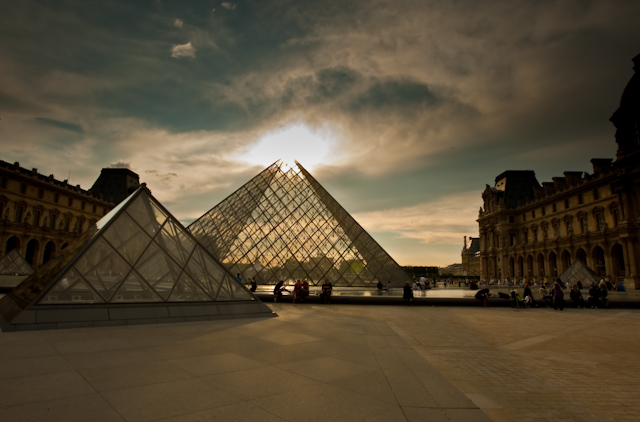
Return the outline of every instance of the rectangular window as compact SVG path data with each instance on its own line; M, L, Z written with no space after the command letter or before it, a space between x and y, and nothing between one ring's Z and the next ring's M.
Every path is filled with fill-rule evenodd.
M71 207L72 207L73 203L73 198L68 198L68 206Z
M598 200L599 199L599 195L597 187L593 192L593 196L594 200Z
M35 211L34 209L33 224L35 226L39 226L42 212L41 210L36 209Z
M604 230L605 229L605 225L604 214L601 212L599 212L595 214L597 226L597 230L600 231Z
M38 199L42 199L44 195L44 191L41 187L39 190L38 188Z
M81 210L83 211L85 210L85 206L86 204L83 200L81 203Z
M515 246L516 242L516 237L515 233L511 233L510 236L510 246Z
M522 218L523 222L526 222L526 213L522 215Z
M92 212L95 213L96 213L96 205L93 205L93 207Z
M63 221L62 230L67 231L69 231L70 219L69 217L64 217Z
M542 216L545 216L546 214L546 210L544 206L543 208L542 206L541 211Z
M612 214L614 223L614 227L618 227L618 226L620 219L620 213L618 208L616 208L612 210Z
M580 220L580 222L582 233L583 234L587 233L587 221L586 217L581 217Z
M16 223L21 223L24 210L24 208L23 207L18 205L19 206L16 206L15 220L13 221Z
M57 193L55 194L54 195L54 202L57 203L58 203L59 199L59 194Z
M57 218L57 215L53 214L50 215L49 224L49 228L53 230L55 229L56 222Z
M509 223L514 223L514 216L509 216Z
M565 208L565 209L569 209L569 200L568 198L564 200Z
M557 210L556 203L552 204L552 211L554 214Z
M578 196L578 204L581 205L583 204L583 196L584 195L580 194Z
M529 242L528 230L525 230L523 234L523 243L526 244Z
M20 188L20 193L22 194L26 194L27 189L27 185L25 183L21 183Z
M532 219L535 219L536 215L535 214L535 210L532 210L532 214L531 212L532 216Z

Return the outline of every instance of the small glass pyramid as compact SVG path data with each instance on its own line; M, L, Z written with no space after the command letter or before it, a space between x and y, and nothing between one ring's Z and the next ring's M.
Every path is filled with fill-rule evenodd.
M157 202L143 185L97 223L98 231L81 251L73 258L36 300L37 304L129 303L240 301L255 300L252 294L242 285L193 239L191 235L172 215Z
M20 254L16 249L13 249L5 255L0 261L0 275L31 275L34 271L33 269L28 263Z
M280 280L290 281L305 278L316 286L326 277L336 286L371 286L380 281L385 284L389 281L395 286L402 286L410 277L351 216L299 163L287 169L277 161L191 224L188 228L196 239L233 274L240 273L245 280L254 276L259 284L275 284Z
M563 283L567 283L574 284L578 281L582 282L584 286L588 286L593 283L598 285L599 281L599 278L596 273L587 266L581 261L577 259L568 267L566 271L562 273L559 277Z

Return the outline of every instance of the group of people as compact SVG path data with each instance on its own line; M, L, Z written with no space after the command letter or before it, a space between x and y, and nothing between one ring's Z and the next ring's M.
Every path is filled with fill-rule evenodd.
M540 297L546 306L555 308L554 310L563 310L565 306L565 290L569 290L569 297L574 307L579 308L608 308L609 303L608 296L608 289L603 279L598 283L592 283L589 287L587 301L582 295L583 282L579 281L572 285L565 283L558 277L548 289L544 284L539 287ZM522 297L516 290L512 290L510 295L503 293L497 293L502 298L511 299L514 307L538 307L540 306L534 298L531 287L535 286L527 281L524 285ZM476 292L475 297L483 302L484 306L489 306L488 300L492 295L487 287Z
M310 288L309 283L306 279L302 281L297 279L293 289L293 303L300 302L304 302L304 299L310 295ZM326 278L325 278L321 287L320 297L323 303L329 304L333 288L331 282ZM275 286L273 291L274 297L274 302L278 302L278 300L282 298L284 291L288 292L284 285L284 281L280 280Z

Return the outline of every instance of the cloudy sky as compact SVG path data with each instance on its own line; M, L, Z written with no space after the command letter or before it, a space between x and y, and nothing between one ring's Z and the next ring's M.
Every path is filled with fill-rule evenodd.
M614 129L609 120L632 73L632 58L640 52L639 0L577 1L445 0L387 1L366 0L174 1L23 1L3 2L0 18L0 159L40 171L89 189L103 167L126 166L137 172L159 200L186 225L204 213L278 158L298 160L362 224L401 265L447 265L459 261L464 236L478 236L477 216L485 183L493 185L495 176L508 169L534 170L540 183L569 170L591 172L590 158L615 157Z

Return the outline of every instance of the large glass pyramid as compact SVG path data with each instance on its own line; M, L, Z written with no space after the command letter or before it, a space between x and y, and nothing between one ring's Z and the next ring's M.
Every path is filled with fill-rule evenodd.
M28 263L20 254L16 249L13 249L3 257L0 261L0 275L28 275L34 272L32 267Z
M118 304L137 303L237 301L255 300L254 296L192 238L189 232L163 207L155 200L144 185L96 223L99 229L86 245L36 298L35 305L46 305L100 303Z
M410 277L323 187L298 163L289 168L277 161L187 227L196 239L233 274L240 273L244 279L254 276L259 284L275 284L278 280L290 281L306 278L311 284L318 285L325 276L336 286L371 286L380 281L385 284L389 281L395 286L402 286Z

